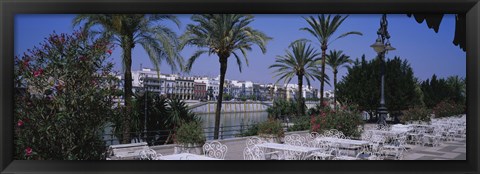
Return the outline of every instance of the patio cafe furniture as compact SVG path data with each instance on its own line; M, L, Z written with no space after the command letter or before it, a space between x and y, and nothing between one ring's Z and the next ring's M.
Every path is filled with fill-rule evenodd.
M221 143L218 141L211 141L213 142L208 142L203 145L203 149L205 156L214 158L223 159L224 159L228 149L226 145Z
M355 154L363 147L369 145L369 143L368 141L358 140L344 139L340 138L324 137L320 137L313 140L316 141L318 143L323 142L334 143L338 143L338 148L341 150L353 150Z
M404 136L409 132L405 130L391 130L387 131L383 130L366 130L372 134L383 136L386 138L385 142L390 142L395 140L399 137Z
M192 154L188 153L179 153L181 154L176 154L160 156L156 159L161 160L224 160L222 159L214 158L205 156L203 155Z
M384 144L382 147L383 153L382 153L386 158L391 157L396 160L400 160L403 159L404 152L406 151L406 142L407 136L405 135L401 135L401 136L396 138L393 142L391 142L388 144Z
M161 156L163 155L159 154L154 150L150 148L149 149L143 150L139 152L140 160L156 160Z
M268 149L272 149L276 150L281 151L285 154L282 155L284 156L286 160L303 160L307 158L310 154L316 151L320 151L321 149L319 148L303 146L298 146L285 144L271 143L263 143L261 144L257 144L256 146L261 148Z
M120 144L118 145L110 145L107 151L107 160L136 160L140 159L140 152L145 151L150 149L145 141L141 143Z
M266 160L264 151L259 147L255 145L253 146L249 146L245 147L244 151L243 152L244 160Z
M267 143L267 142L263 140L258 137L249 137L246 141L246 147L248 147L249 148L247 153L251 154L256 153L258 152L259 153L258 151L259 150L252 148L258 144ZM269 149L260 148L263 157L264 158L268 160L269 159L282 160L284 159L283 152L279 151L274 151L264 152ZM250 158L254 158L254 157L248 157ZM257 157L255 157L255 159L257 159Z

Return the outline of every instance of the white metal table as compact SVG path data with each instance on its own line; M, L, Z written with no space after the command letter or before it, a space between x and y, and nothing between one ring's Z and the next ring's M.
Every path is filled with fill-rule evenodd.
M284 156L288 159L300 160L305 159L308 155L312 153L312 152L321 151L321 148L308 147L291 145L286 144L270 143L263 143L261 144L257 144L257 146L263 148L280 150L284 152Z
M322 149L318 148L311 147L297 146L285 144L271 143L261 143L263 144L258 144L257 146L265 148L275 149L280 150L285 150L301 152L307 153L320 150Z
M358 151L365 147L367 147L369 146L369 142L368 141L358 140L345 139L328 137L318 137L320 138L316 138L315 141L319 142L338 143L339 147L337 147L343 149L347 150L351 150L355 153L353 154L356 155Z
M179 153L181 154L176 154L161 156L157 158L160 160L223 160L221 159L220 159L208 157L201 155L186 153Z
M342 145L349 146L365 146L369 144L369 142L368 141L358 140L344 139L328 137L321 137L314 139L317 141L324 141L334 143L338 143Z

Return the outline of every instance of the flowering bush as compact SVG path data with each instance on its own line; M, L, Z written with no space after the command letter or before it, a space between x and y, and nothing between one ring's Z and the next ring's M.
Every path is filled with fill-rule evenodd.
M336 129L344 133L345 136L350 137L359 137L361 133L358 128L359 126L363 124L363 120L361 119L360 114L356 108L356 105L351 105L345 105L335 110L330 107L322 107L320 111L313 110L310 121L311 129L309 129L313 132L317 132L321 133L326 130Z
M419 106L414 106L414 107L409 109L404 112L400 119L401 119L401 122L405 123L411 121L417 121L430 122L430 119L431 111L425 107Z
M113 64L105 62L112 48L106 41L91 38L85 33L76 32L72 35L52 33L45 42L23 54L23 56L15 58L14 75L15 94L14 99L14 117L16 127L14 137L15 150L14 159L61 160L98 160L102 158L105 147L102 137L103 127L114 110L113 94L116 90L117 79L111 72Z
M454 102L449 100L446 100L439 103L435 106L433 110L435 115L435 117L448 117L465 113L465 106L462 104L458 104Z

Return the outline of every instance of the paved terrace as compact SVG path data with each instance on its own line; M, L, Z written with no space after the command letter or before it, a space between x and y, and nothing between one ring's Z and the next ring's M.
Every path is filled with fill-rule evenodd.
M418 145L414 145L408 144L406 148L409 148L407 152L405 152L403 160L466 160L466 138L455 138L455 141L443 141L439 146L435 147ZM239 138L234 138L230 139L218 140L222 143L227 145L228 149L225 159L228 160L243 160L243 151L246 145L246 139L249 137L243 137ZM174 153L174 145L165 145L161 146L156 146L150 147L158 152L163 155L169 155ZM286 135L291 134L299 134L305 136L309 131L300 131L298 132L287 132Z

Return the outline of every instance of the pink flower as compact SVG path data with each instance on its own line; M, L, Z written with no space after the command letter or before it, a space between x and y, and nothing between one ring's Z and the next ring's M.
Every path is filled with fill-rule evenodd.
M79 59L81 60L79 61L85 61L87 58L85 56L81 56Z
M26 155L29 156L30 156L33 150L31 149L33 148L27 147L25 150Z
M22 120L18 120L17 125L19 127L23 126L24 124L24 122Z
M39 76L43 73L43 69L41 67L40 69L34 72L34 77L38 77Z
M112 54L112 50L107 50L107 53Z

